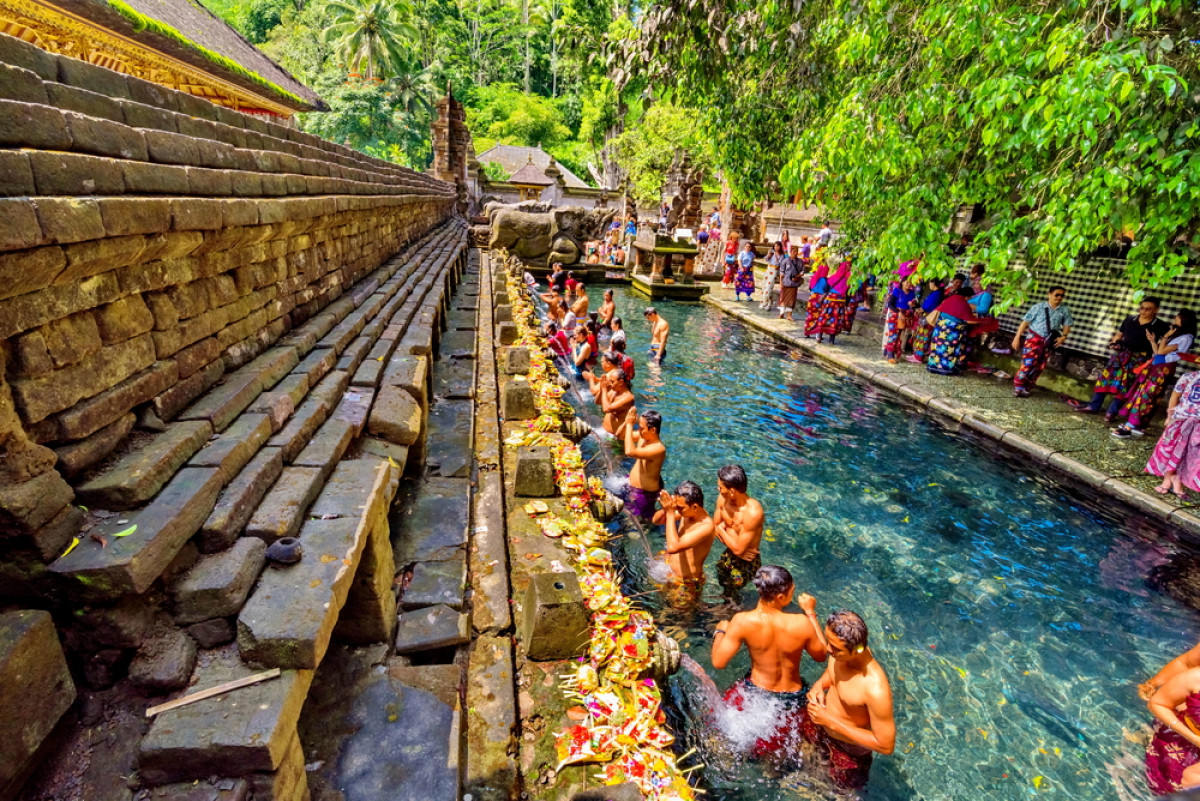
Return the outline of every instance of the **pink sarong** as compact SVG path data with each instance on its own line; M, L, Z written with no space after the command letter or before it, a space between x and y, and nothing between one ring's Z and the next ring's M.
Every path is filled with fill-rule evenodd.
M1200 418L1186 417L1181 419L1173 419L1169 421L1150 458L1146 467L1146 472L1162 477L1169 471L1175 471L1184 487L1200 493Z

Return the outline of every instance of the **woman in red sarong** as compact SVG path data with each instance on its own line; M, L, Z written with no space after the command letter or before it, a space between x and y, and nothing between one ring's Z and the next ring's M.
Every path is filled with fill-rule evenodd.
M810 279L810 294L807 301L804 334L805 338L811 338L817 331L819 320L824 303L825 297L828 292L828 282L829 266L826 258L827 250L818 251L815 263L815 268Z
M1190 668L1170 679L1149 698L1148 707L1157 720L1153 738L1147 748L1145 761L1148 784L1153 793L1161 795L1200 785L1200 668Z
M830 344L834 344L839 333L849 330L852 323L851 310L853 302L849 297L850 261L844 258L828 278L828 291L819 310L816 329L818 336L818 342L822 342L825 336L829 337Z

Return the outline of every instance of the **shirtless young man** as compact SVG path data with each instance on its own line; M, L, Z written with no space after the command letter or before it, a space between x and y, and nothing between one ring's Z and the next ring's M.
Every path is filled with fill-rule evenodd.
M624 439L628 428L627 417L635 402L635 398L629 387L627 378L623 370L616 368L609 371L602 380L605 384L601 391L600 402L604 415L603 426L606 431L618 438Z
M652 338L649 347L651 361L661 364L665 358L670 327L669 323L659 315L654 307L648 307L644 312L644 316L652 328Z
M623 440L625 455L636 459L629 476L629 485L626 507L636 518L650 519L653 515L658 494L662 487L661 470L666 457L666 448L659 438L662 419L658 412L648 411L639 416L636 407L631 407L626 414Z
M683 481L672 494L664 490L659 493L660 510L655 512L652 523L665 526L665 559L672 572L672 577L664 589L664 594L673 608L688 608L698 603L704 583L704 565L714 541L714 528L712 520L705 508L703 491L695 482Z
M782 701L783 709L772 732L756 741L753 750L754 756L769 756L781 761L799 758L799 736L805 720L804 709L808 701L799 668L805 653L818 662L826 661L827 649L815 611L815 599L805 593L797 600L804 614L787 613L782 610L792 601L795 592L793 576L782 566L766 565L757 570L753 578L759 594L759 604L752 610L736 613L729 621L718 623L713 634L712 663L717 670L725 668L744 644L750 652L751 668L748 675L731 686L724 696L726 702L740 710L756 696Z
M612 289L605 289L602 304L598 312L598 322L601 329L610 329L612 319L615 315L615 303Z
M576 299L571 306L571 311L574 312L578 319L583 319L587 317L590 305L590 301L583 283L578 281L576 288Z
M735 603L740 603L742 589L756 574L761 565L760 546L765 519L762 504L747 495L748 482L744 469L738 465L727 465L718 471L718 498L714 518L716 536L726 547L716 566L718 580L726 596Z
M867 645L868 631L865 623L858 614L845 609L834 612L827 620L824 635L831 658L825 672L808 694L808 719L801 731L807 739L826 753L831 778L838 787L857 790L865 786L874 753L892 754L895 743L895 727L892 695L887 675Z

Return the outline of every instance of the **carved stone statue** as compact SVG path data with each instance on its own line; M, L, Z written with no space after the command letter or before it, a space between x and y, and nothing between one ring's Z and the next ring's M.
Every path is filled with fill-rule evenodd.
M568 265L579 263L587 241L598 239L605 233L616 212L613 208L588 210L580 207L558 207L546 212L531 212L516 208L490 206L489 213L492 229L489 247L503 248L519 257L528 265L544 267L556 261Z

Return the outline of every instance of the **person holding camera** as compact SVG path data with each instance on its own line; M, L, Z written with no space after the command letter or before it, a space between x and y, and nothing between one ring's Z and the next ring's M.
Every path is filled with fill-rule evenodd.
M1069 309L1064 302L1065 288L1061 286L1050 287L1046 300L1035 304L1028 310L1021 322L1011 344L1014 352L1020 351L1022 355L1021 366L1014 378L1014 396L1027 399L1045 367L1050 354L1053 350L1063 345L1069 335L1073 320ZM1025 339L1023 347L1021 342L1022 336L1028 331L1029 335Z
M1111 338L1108 347L1113 352L1096 381L1092 398L1088 403L1072 400L1067 401L1079 413L1097 413L1107 403L1106 420L1111 423L1115 420L1121 405L1136 379L1135 369L1152 356L1154 348L1151 342L1165 335L1170 327L1168 323L1159 319L1160 300L1154 297L1145 297L1139 305L1138 314L1127 317Z

